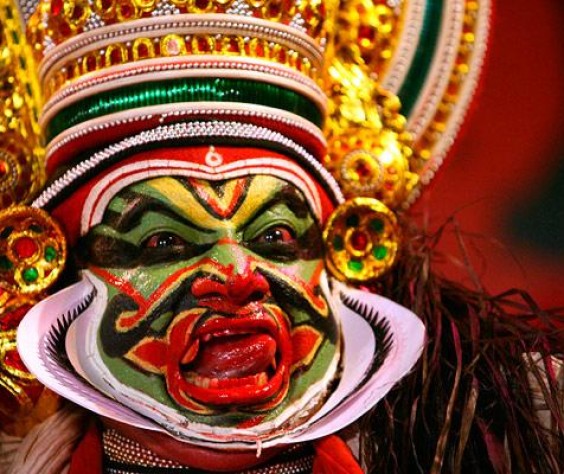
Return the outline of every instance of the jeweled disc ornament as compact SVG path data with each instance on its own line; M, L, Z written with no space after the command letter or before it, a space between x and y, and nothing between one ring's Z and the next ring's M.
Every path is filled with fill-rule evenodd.
M46 212L39 209L23 206L17 206L0 211L0 286L9 291L36 295L43 292L54 283L64 268L66 257L66 243L63 233L58 225Z
M396 218L392 211L379 201L371 198L355 198L339 206L329 219L324 232L324 238L327 250L327 260L328 266L334 276L341 280L363 282L376 279L390 268L395 261L400 240L400 233Z

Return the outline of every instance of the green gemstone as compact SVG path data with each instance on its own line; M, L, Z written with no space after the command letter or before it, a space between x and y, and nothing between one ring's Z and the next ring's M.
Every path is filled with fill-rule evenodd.
M44 253L44 257L47 262L50 262L54 260L57 256L57 252L55 248L51 246L47 246Z
M380 246L376 246L373 250L373 256L378 260L382 260L387 257L388 251L388 250L385 246L381 245Z
M383 231L384 227L384 222L380 219L372 219L370 223L370 227L373 231L377 233L381 233Z
M31 267L26 269L21 273L25 282L30 283L32 283L37 280L39 274L37 269L33 267Z
M13 265L12 263L6 256L2 255L1 257L0 255L0 271L8 271L12 269Z
M346 220L346 226L349 227L357 227L359 223L359 219L358 215L354 214L350 215L349 215Z
M344 249L344 245L343 238L339 235L338 235L334 237L333 242L333 248L337 251L341 251Z
M360 261L354 260L352 260L348 262L348 267L351 271L355 272L359 273L358 272L362 271L363 267L363 263Z

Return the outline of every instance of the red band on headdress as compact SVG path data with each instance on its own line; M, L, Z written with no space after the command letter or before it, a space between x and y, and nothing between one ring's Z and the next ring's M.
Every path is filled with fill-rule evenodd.
M287 156L268 149L251 147L207 146L186 147L164 148L142 152L122 160L104 170L82 185L61 203L54 208L52 214L61 222L71 246L75 244L79 236L98 223L110 199L123 188L135 182L159 176L182 176L213 180L222 180L254 174L263 174L275 176L290 182L303 192L313 212L323 224L334 208L334 204L319 180L299 163Z

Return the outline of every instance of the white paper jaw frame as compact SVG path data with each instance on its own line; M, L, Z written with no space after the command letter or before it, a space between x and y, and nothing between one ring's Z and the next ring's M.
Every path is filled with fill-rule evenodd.
M353 289L337 282L332 282L333 308L341 318L344 347L342 354L344 369L337 387L319 410L302 424L286 432L277 432L270 436L252 434L252 430L230 429L230 441L226 441L224 433L214 436L211 431L204 438L199 429L194 430L191 423L185 421L181 430L160 420L168 429L98 390L79 375L82 369L69 363L75 357L72 353L73 335L69 328L74 320L95 308L97 304L97 288L85 274L80 282L44 300L27 313L20 325L18 333L18 349L22 359L30 371L48 388L77 404L99 415L141 428L167 433L182 441L220 449L254 449L257 444L266 447L314 440L338 431L355 421L371 408L405 375L410 371L420 356L424 344L425 332L422 322L407 309L391 301L373 294ZM179 413L169 409L178 417Z

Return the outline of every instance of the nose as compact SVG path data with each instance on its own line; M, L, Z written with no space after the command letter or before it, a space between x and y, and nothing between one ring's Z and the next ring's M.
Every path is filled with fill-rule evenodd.
M256 271L251 271L248 266L243 272L237 272L228 277L225 283L225 292L228 299L235 304L240 305L244 305L254 301L262 301L269 292L269 285L264 276Z
M244 306L250 303L263 300L270 292L269 284L266 278L255 269L251 269L251 263L247 257L240 256L236 264L232 263L221 268L225 278L222 282L210 276L206 276L198 278L193 282L191 291L194 296L199 299L218 297L224 298L229 303L238 306Z

